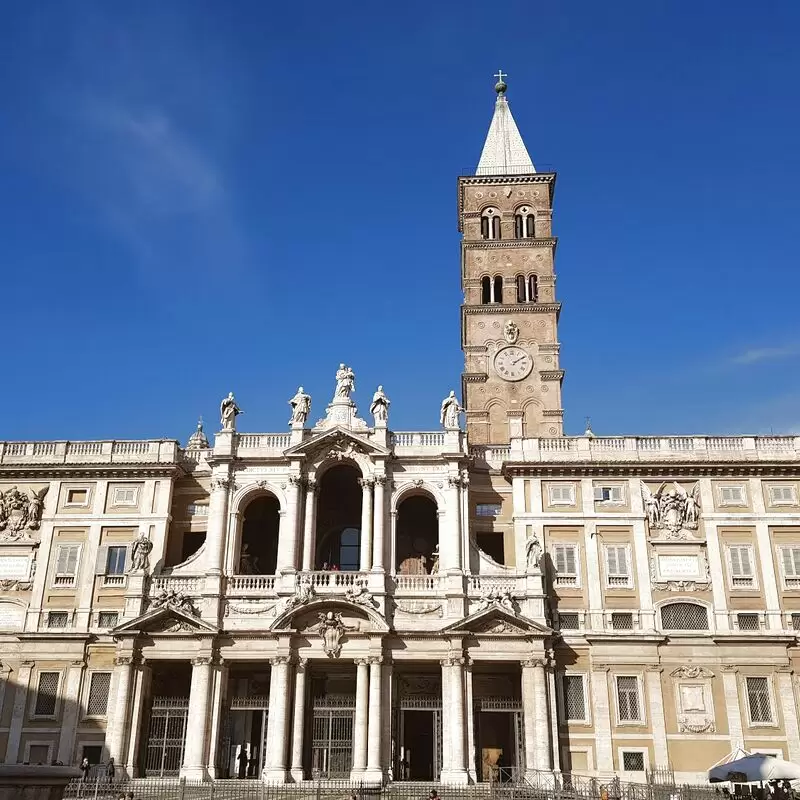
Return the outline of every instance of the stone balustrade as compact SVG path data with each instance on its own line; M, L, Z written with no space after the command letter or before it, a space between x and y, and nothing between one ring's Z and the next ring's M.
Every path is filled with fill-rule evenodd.
M179 442L172 440L136 440L122 441L113 440L109 441L22 441L0 442L0 464L7 465L53 464L152 463L166 464L177 463L179 454Z

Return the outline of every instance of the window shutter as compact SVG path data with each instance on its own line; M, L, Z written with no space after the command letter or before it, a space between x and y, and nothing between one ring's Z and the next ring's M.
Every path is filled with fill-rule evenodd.
M79 545L61 545L58 551L56 569L57 574L64 575L76 575L76 570Z
M576 549L572 546L565 547L566 563L566 572L571 575L577 574L576 565Z
M594 487L594 501L603 501L603 487Z
M610 499L615 502L621 502L622 498L622 490L620 486L610 487Z
M564 573L566 570L566 561L565 548L562 546L556 546L554 549L555 563L556 573Z
M617 566L618 572L617 574L626 576L628 575L627 560L627 554L625 546L622 546L615 548L617 552Z
M606 548L607 569L610 576L619 574L617 552L617 548L612 546Z
M95 564L95 569L94 571L95 575L105 575L107 571L108 553L108 545L103 545L98 548Z
M788 547L782 548L782 557L785 577L800 577L800 548Z

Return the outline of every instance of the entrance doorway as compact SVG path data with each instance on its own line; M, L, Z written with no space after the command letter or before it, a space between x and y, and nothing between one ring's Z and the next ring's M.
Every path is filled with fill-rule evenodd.
M229 717L227 737L227 750L225 767L229 777L242 779L249 778L260 778L265 764L268 711L267 707L251 708L244 708L234 702L241 698L235 698Z
M475 709L477 733L476 739L478 762L478 779L485 782L498 783L510 782L516 778L520 762L521 726L521 713L517 711L497 710L483 710Z
M436 727L438 712L431 710L406 710L401 712L400 780L431 781L438 777L436 751Z

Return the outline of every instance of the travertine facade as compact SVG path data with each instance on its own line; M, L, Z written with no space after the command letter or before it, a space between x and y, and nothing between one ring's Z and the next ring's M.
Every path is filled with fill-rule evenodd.
M182 449L176 441L10 442L0 443L0 755L6 762L104 760L110 755L130 775L255 776L282 782L332 776L368 781L415 779L469 782L496 777L498 760L516 775L551 769L641 779L647 769L666 768L691 781L739 744L800 760L797 674L800 657L800 437L563 437L551 211L555 175L535 173L499 85L497 110L476 176L461 179L465 434L458 427L458 400L446 397L434 432L392 432L387 395L374 393L371 425L357 415L353 371L340 364L333 399L315 425L302 387L293 398L289 433L260 434L238 431L236 398L225 398L213 447L199 428Z

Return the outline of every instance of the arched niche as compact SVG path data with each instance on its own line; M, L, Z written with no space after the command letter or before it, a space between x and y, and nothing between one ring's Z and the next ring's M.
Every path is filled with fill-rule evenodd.
M395 567L397 574L427 574L438 571L439 525L439 513L436 501L431 494L423 490L417 490L405 494L397 503L395 535Z
M276 573L280 516L280 502L276 496L266 491L251 497L241 511L241 534L239 538L239 547L235 564L235 574L245 574L272 575Z
M327 468L318 479L317 500L315 569L338 569L344 571L355 571L359 569L363 492L360 484L362 473L356 465L347 460Z

